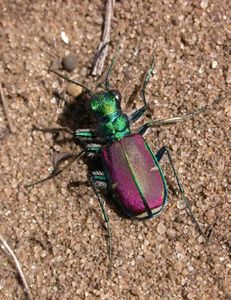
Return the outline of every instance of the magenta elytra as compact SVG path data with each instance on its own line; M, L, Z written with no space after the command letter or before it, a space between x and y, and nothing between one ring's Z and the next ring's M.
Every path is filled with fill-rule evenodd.
M167 190L165 180L157 160L140 134L130 134L102 149L101 156L104 167L105 175L116 196L115 199L118 203L124 213L130 217L147 218L151 217L160 213L166 204L167 198Z

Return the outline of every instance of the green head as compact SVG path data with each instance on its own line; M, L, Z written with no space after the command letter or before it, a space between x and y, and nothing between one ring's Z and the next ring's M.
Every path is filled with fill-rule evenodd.
M108 118L113 115L121 112L120 102L121 100L121 96L119 92L112 90L108 90L110 91L104 91L100 93L95 95L90 99L89 108L90 110L96 118L100 121L106 120Z
M128 119L126 115L121 113L121 104L120 106L121 99L121 95L118 91L114 90L107 90L95 95L90 99L89 108L90 111L97 120L99 124L99 130L103 136L113 139L119 139L130 132Z

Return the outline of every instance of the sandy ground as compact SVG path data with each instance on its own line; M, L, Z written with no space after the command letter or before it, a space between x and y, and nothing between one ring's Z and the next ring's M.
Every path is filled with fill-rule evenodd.
M202 114L179 124L151 129L145 138L155 152L163 145L169 145L178 172L197 218L204 229L215 221L209 244L205 245L194 225L179 201L179 197L170 193L168 207L159 218L143 222L122 218L111 205L106 204L113 233L113 269L111 279L106 279L108 261L104 223L95 195L87 179L90 166L80 159L56 179L26 190L24 184L48 175L53 151L77 153L81 148L73 142L63 141L63 134L55 144L53 134L32 131L33 125L45 128L58 127L62 122L63 110L54 99L53 92L66 87L66 83L46 71L52 62L71 52L77 55L76 79L91 87L95 87L96 79L90 75L93 57L101 38L105 1L8 1L2 0L0 4L0 74L9 107L9 113L15 132L1 140L0 232L15 252L20 261L34 299L102 299L114 300L197 299L231 299L231 282L229 254L230 248L230 199L228 193L229 146L228 141L229 119L231 114L230 99L231 69L230 53L231 45L231 4L230 0L212 1L164 1L116 1L112 30L108 64L118 44L121 45L120 55L113 71L110 83L123 94L123 107L126 112L142 105L139 94L132 100L128 100L141 81L154 53L156 58L155 74L147 88L149 110L145 116L135 127L148 120L184 114L204 105L213 103L220 95L224 99ZM14 266L1 251L0 256L0 299L24 299L25 295L14 271ZM73 123L68 127L87 128L89 122L86 112L78 113L78 102L68 97L69 105L73 109L66 119L65 125ZM0 114L0 126L2 132L7 125L1 105ZM60 36L62 29L69 38L69 43L65 45ZM171 173L164 158L163 168L171 179Z

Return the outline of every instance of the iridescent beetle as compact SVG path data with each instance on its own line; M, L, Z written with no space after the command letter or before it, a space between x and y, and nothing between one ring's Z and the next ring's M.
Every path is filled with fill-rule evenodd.
M121 209L126 216L141 219L148 219L158 216L163 210L167 203L167 197L168 193L166 181L159 163L164 154L166 153L183 200L189 213L196 225L201 235L207 240L207 236L203 231L195 218L185 194L173 164L169 149L164 145L155 155L146 142L143 137L148 128L164 124L168 124L175 123L203 112L207 108L204 107L186 115L167 119L160 119L149 122L141 126L136 133L132 133L130 129L130 125L141 117L147 109L147 104L145 94L145 90L154 69L154 59L144 79L141 90L141 98L143 102L143 106L128 115L123 113L121 109L121 95L119 91L112 89L109 80L109 76L116 57L114 57L107 72L105 81L101 84L103 91L95 94L89 89L80 83L71 80L60 74L55 71L52 71L63 78L75 84L83 87L90 96L88 108L97 121L96 129L77 129L74 133L75 139L87 141L87 148L74 157L74 160L85 154L99 157L102 163L102 170L93 172L90 177L90 181L96 194L107 226L108 236L108 244L109 260L111 264L112 249L111 244L111 231L109 223L109 219L104 207L104 202L99 192L101 185L111 190L113 196L113 200ZM46 178L27 186L30 186L42 182L55 176L61 172L62 170L52 174Z

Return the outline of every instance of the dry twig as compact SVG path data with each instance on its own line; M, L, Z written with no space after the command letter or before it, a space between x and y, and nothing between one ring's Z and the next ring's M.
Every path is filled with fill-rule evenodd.
M14 128L9 117L8 110L8 104L6 99L4 95L2 84L0 81L0 95L4 110L5 114L8 124L9 129L12 134L14 132Z
M5 240L2 236L1 234L0 236L0 246L3 252L12 259L14 263L18 273L21 281L23 285L24 290L28 298L28 299L32 300L32 295L31 293L28 285L22 270L19 262L16 256L13 251Z
M104 64L104 62L106 58L108 50L108 45L110 41L110 37L111 21L113 15L113 11L115 3L115 0L108 0L107 2L105 20L104 25L104 29L102 39L99 45L96 56L95 61L93 67L92 75L97 76L101 75L103 70Z

